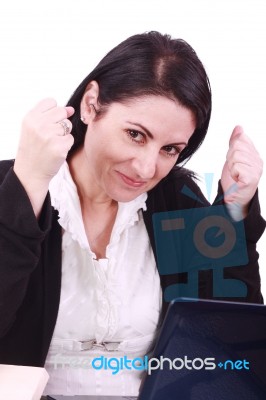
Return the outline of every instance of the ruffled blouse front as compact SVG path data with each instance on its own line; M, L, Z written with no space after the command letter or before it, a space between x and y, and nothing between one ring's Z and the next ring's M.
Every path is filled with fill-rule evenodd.
M45 367L51 375L45 393L50 394L66 394L137 395L142 371L131 371L125 370L113 375L111 370L99 370L79 368L72 368L69 364L61 368L55 362L55 356L86 357L92 359L102 353L106 357L120 357L126 355L132 358L143 357L152 346L156 333L161 306L161 292L159 276L141 211L146 209L146 193L127 203L119 203L117 215L109 243L106 250L106 258L98 260L90 248L83 223L80 203L76 187L70 173L66 162L51 182L50 189L52 205L59 213L59 222L62 227L62 283L60 304L57 322Z

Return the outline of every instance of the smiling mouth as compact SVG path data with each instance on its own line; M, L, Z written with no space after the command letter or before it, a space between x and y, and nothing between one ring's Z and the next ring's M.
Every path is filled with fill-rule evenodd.
M138 181L134 180L131 178L118 171L116 171L120 177L123 181L125 183L129 186L137 188L139 188L145 185L146 183L146 181Z

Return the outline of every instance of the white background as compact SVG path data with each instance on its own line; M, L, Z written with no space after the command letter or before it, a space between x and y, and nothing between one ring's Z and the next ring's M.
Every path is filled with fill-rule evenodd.
M243 126L258 148L262 157L266 160L264 148L266 132L265 122L266 106L266 0L260 0L164 0L112 0L47 0L43 1L23 0L1 2L0 11L0 49L1 53L0 70L0 159L14 158L20 130L20 122L23 116L36 102L45 97L55 97L59 104L65 104L73 91L81 81L110 49L130 35L151 30L157 30L188 41L195 49L206 67L211 83L213 94L213 112L208 135L203 145L187 166L203 175L207 172L215 174L214 182L211 198L215 196L216 184L222 168L231 131L237 123ZM263 294L266 298L266 233L259 242L260 262ZM260 183L260 199L263 214L266 218L266 171ZM204 179L201 186L205 190Z

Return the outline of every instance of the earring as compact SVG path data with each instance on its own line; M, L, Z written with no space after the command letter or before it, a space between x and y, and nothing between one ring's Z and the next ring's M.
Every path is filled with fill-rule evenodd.
M83 123L85 123L85 118L86 117L82 116L80 118Z

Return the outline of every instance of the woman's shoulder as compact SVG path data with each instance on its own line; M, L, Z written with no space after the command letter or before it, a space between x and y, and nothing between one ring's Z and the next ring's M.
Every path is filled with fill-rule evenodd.
M205 205L207 202L198 185L197 182L199 178L196 173L188 169L181 167L174 167L167 176L154 187L148 194L148 207L158 210L174 210L184 208L188 208Z
M199 188L197 182L199 179L198 175L193 171L186 168L175 166L170 172L163 180L159 182L155 188L154 187L155 191L165 191L171 193L183 192L183 190L187 187L198 192Z
M182 167L175 166L163 180L162 182L166 183L167 182L176 183L174 184L180 183L185 181L189 182L198 180L198 175L193 171L189 169Z

